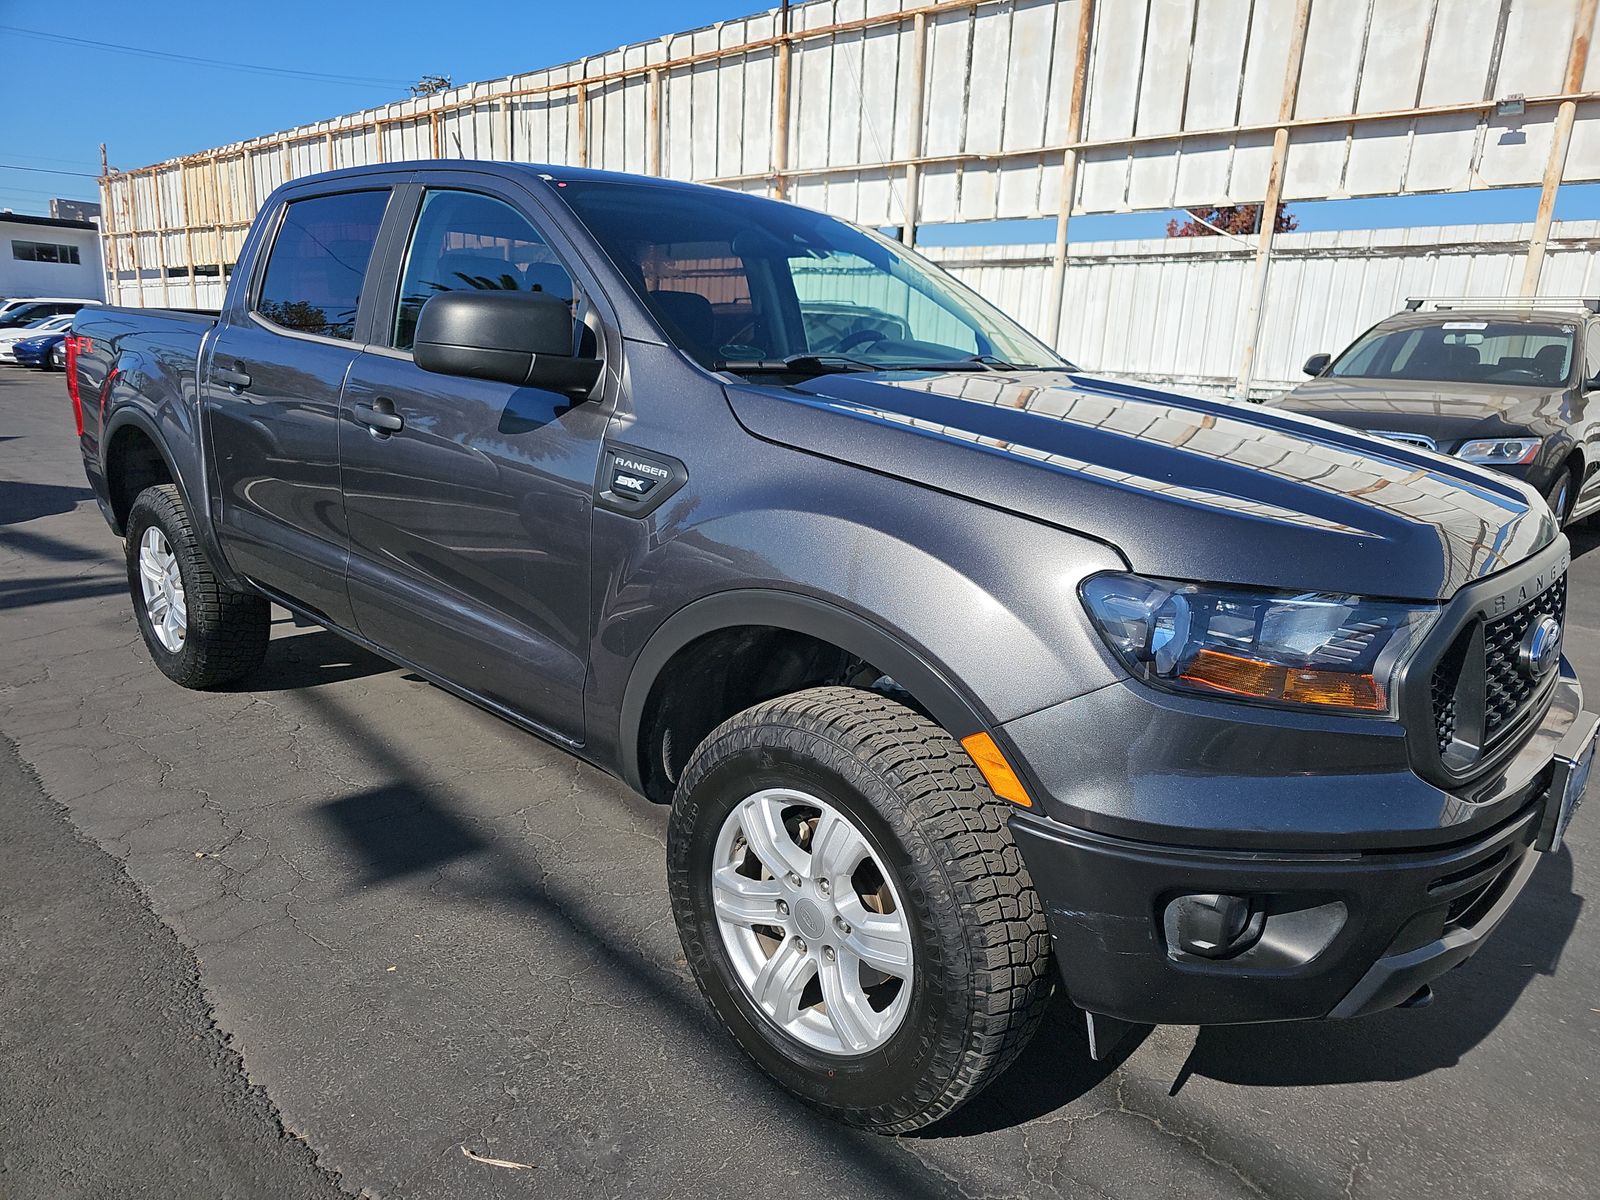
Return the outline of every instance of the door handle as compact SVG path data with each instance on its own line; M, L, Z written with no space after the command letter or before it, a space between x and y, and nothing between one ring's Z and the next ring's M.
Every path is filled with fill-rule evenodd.
M386 399L378 401L382 408L370 405L359 404L353 405L353 418L358 422L366 425L377 435L382 436L399 431L404 427L404 419L392 411L392 405Z
M212 380L235 390L240 390L250 387L253 379L248 373L213 365L210 372Z

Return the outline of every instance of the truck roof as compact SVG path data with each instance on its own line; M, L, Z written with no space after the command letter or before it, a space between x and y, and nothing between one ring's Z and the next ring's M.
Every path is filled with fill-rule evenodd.
M452 158L404 160L336 169L297 177L287 182L298 185L323 181L334 181L371 174L433 169L468 169L509 177L525 177L531 175L551 182L576 181L608 181L692 191L709 190L724 191L737 190L650 175L611 171L557 164Z

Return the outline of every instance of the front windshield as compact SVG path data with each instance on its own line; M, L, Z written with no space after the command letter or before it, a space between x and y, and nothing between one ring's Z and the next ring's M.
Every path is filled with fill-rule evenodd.
M837 356L874 368L990 363L1021 368L1058 369L1065 365L1058 356L971 292L899 244L833 218L803 208L730 191L688 189L608 180L574 180L558 183L558 192L597 240L676 345L707 368L738 370L805 356Z
M1485 320L1445 320L1435 324L1371 331L1349 348L1326 372L1330 376L1339 377L1556 387L1564 386L1568 381L1574 349L1573 326Z

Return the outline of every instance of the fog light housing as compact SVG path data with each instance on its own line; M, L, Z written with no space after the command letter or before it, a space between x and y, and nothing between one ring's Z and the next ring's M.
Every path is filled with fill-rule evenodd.
M1170 942L1187 954L1209 959L1227 958L1245 951L1259 939L1266 917L1264 906L1252 905L1250 898L1231 894L1198 893L1178 896L1168 904L1163 924Z

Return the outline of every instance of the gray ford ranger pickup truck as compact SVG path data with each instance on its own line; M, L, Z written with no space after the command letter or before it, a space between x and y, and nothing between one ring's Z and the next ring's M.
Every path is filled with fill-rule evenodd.
M179 685L206 689L244 678L267 654L270 602L354 640L669 803L666 878L689 969L740 1046L785 1087L836 1119L882 1131L909 1131L949 1114L1022 1052L1055 985L1082 1011L1096 1056L1137 1026L1344 1018L1426 999L1430 982L1483 945L1562 833L1583 790L1598 726L1560 649L1570 547L1540 496L1516 480L1302 416L1088 377L901 244L809 210L739 192L560 167L456 161L389 164L294 180L272 193L245 240L220 313L98 307L77 314L69 377L88 477L125 554L136 619L157 666Z

